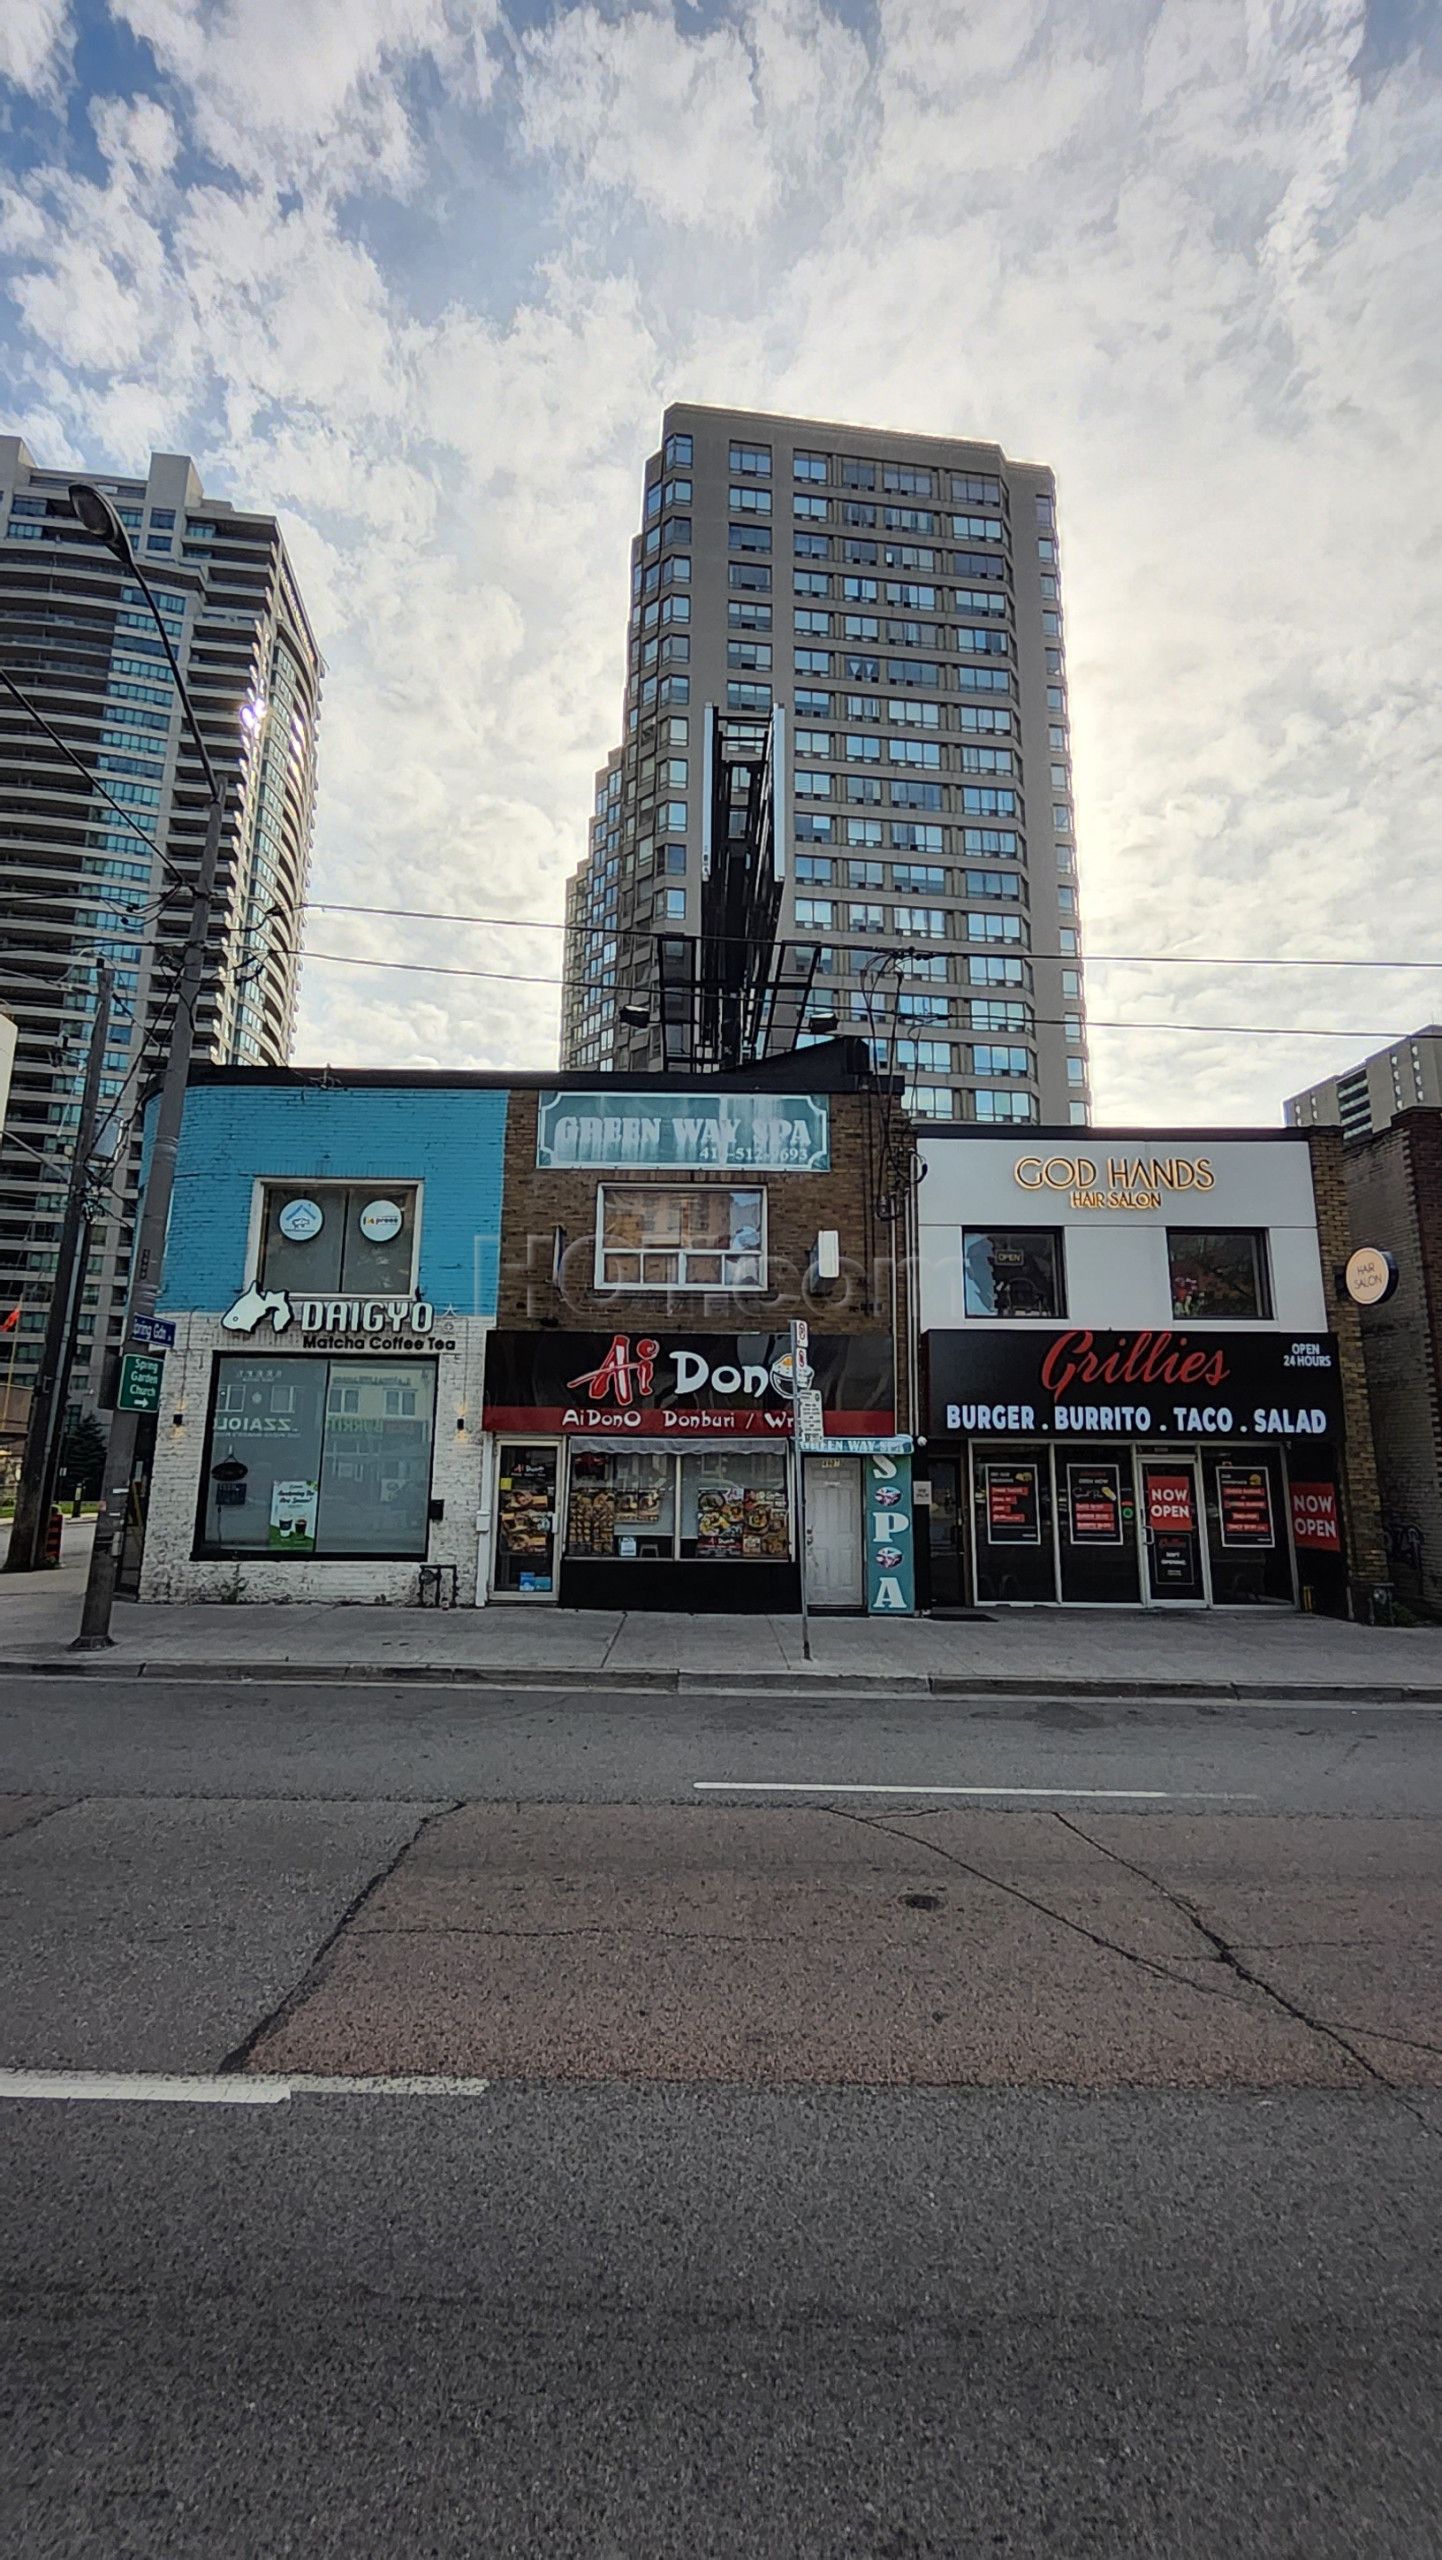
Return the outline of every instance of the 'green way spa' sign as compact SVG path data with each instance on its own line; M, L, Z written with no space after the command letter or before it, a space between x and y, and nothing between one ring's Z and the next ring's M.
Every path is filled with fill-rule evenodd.
M829 1111L826 1097L704 1092L669 1094L611 1092L543 1092L538 1100L537 1165L539 1169L620 1168L822 1172L830 1170Z

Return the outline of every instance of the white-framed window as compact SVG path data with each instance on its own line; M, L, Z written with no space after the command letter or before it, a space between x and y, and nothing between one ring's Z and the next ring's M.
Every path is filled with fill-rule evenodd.
M596 1284L598 1288L638 1289L752 1290L766 1285L766 1202L764 1188L721 1185L658 1185L606 1184L597 1190Z
M265 1179L261 1185L256 1280L261 1288L287 1288L301 1295L410 1295L416 1284L420 1197L417 1183L377 1178L362 1182L315 1181L300 1175L283 1180Z

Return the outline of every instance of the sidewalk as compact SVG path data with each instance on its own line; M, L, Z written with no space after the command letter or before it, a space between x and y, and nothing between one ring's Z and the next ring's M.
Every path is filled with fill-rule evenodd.
M93 1524L66 1521L62 1567L51 1573L0 1578L0 1670L241 1678L262 1676L431 1679L508 1687L794 1690L837 1687L901 1694L1188 1697L1407 1698L1442 1703L1442 1628L1374 1629L1286 1612L1153 1614L1038 1609L958 1621L840 1618L812 1620L812 1662L805 1662L796 1618L566 1611L508 1606L441 1612L378 1606L117 1604L113 1652L77 1657L66 1650L77 1625Z

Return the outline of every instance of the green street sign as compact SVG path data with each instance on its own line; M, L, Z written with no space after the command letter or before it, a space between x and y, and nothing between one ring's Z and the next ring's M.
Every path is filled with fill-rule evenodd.
M117 1404L118 1410L152 1414L159 1411L164 1362L162 1357L146 1353L128 1353L122 1356Z

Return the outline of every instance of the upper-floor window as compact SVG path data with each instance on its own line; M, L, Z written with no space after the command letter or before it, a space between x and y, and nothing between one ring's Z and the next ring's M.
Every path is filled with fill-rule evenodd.
M964 1229L962 1248L965 1314L969 1317L1061 1317L1064 1313L1061 1236L1052 1230L1023 1228L1007 1230Z
M744 484L730 487L729 496L729 507L734 512L746 512L770 515L773 497L769 488Z
M929 497L934 494L933 475L929 469L889 463L883 466L882 487L888 492Z
M1264 1236L1257 1231L1169 1229L1167 1237L1172 1309L1175 1318L1257 1320L1268 1318L1271 1312Z
M261 1240L256 1279L259 1288L284 1289L303 1295L409 1295L414 1284L418 1193L416 1185L375 1180L364 1184L313 1183L299 1177L282 1183L270 1182L263 1187Z
M825 455L807 452L796 452L793 457L793 477L797 482L825 483L828 475L827 459Z
M874 490L876 486L876 467L873 462L850 458L842 458L840 465L840 481L846 487Z
M1032 1095L1020 1089L978 1087L973 1096L974 1111L977 1122L1020 1121L1034 1121L1037 1116L1036 1102Z
M601 1288L662 1289L761 1289L765 1280L765 1192L761 1189L714 1186L606 1185L599 1187L597 1209L596 1285Z
M664 467L668 470L679 466L688 468L693 462L693 438L688 434L674 434L666 439L663 451Z
M771 475L771 448L734 443L729 450L728 468L733 473L764 477Z

